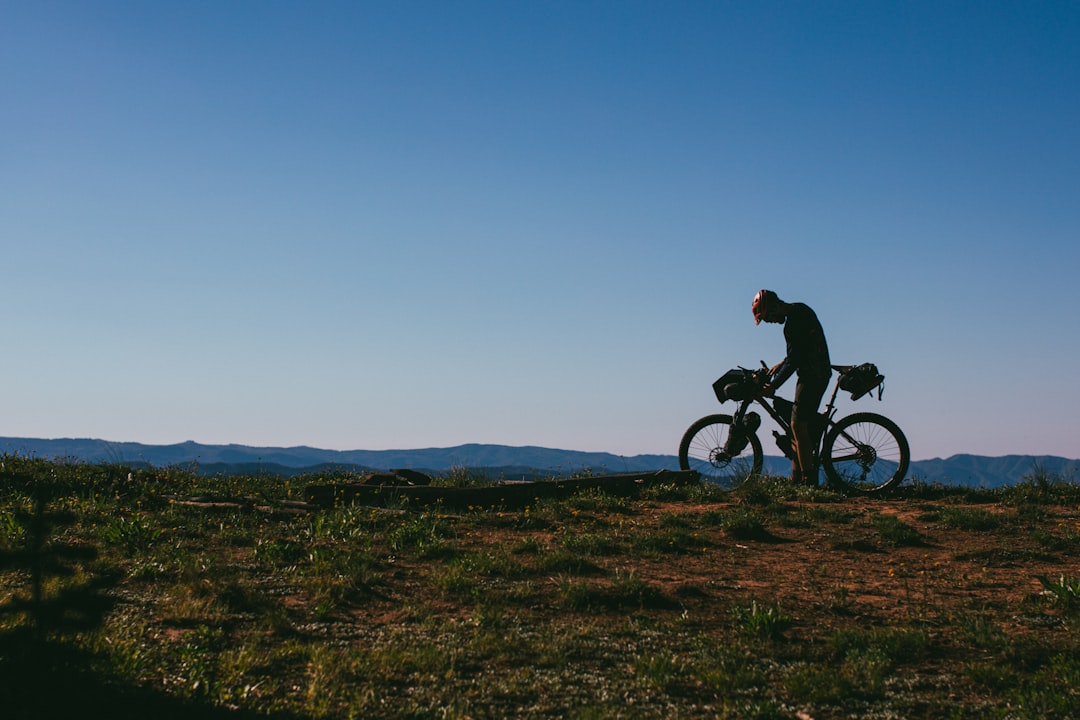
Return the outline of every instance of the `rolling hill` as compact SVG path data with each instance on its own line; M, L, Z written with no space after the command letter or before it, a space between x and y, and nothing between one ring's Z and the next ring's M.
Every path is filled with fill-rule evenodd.
M567 475L585 471L619 473L679 468L675 455L645 455L624 456L602 452L589 452L538 447L488 444L468 444L445 448L389 450L329 450L305 446L285 447L257 447L233 444L213 445L190 441L167 446L93 439L45 439L1 437L0 453L51 459L69 459L83 462L162 466L197 464L202 473L258 472L291 475L331 468L344 468L352 470L407 468L441 472L460 467L483 470L506 477ZM1037 470L1075 482L1080 461L1056 456L1010 455L995 457L959 454L944 458L913 461L909 475L923 481L974 487L994 487L1015 483ZM772 473L785 474L790 466L784 458L767 456L765 470Z

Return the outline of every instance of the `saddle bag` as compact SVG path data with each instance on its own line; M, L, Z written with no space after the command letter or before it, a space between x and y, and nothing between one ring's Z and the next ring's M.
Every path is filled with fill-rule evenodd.
M872 363L864 363L853 367L842 372L839 379L839 388L844 391L849 392L852 400L857 400L877 388L879 401L883 395L884 381L884 375L880 373L876 365Z

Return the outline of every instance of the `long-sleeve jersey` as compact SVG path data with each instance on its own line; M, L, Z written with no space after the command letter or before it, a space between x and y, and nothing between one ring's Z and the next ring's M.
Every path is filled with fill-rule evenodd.
M784 361L773 376L771 384L775 387L782 385L793 373L797 373L800 379L813 380L827 380L831 373L831 366L828 348L822 327L814 311L807 305L800 303L792 303L789 308L784 326L787 353Z

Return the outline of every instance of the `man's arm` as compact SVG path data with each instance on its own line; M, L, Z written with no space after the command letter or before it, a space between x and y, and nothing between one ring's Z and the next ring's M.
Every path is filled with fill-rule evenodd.
M777 388L779 388L790 376L792 371L786 357L785 360L768 369L768 380L761 390L764 396L772 396ZM782 371L784 374L781 376L777 374Z
M796 369L794 363L790 361L790 354L777 368L772 374L769 385L773 389L779 388L789 379Z

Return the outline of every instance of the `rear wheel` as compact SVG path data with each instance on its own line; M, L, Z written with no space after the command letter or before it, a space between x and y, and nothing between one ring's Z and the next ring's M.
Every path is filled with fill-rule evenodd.
M910 452L907 440L900 428L888 418L872 413L856 413L842 419L831 428L823 444L821 463L829 483L843 491L866 493L883 491L901 482L906 475L910 461Z
M679 454L680 467L684 470L693 470L699 473L703 479L723 486L734 487L752 475L761 473L763 457L760 441L756 434L749 433L746 445L738 454L731 456L723 450L730 436L732 425L732 416L719 414L704 417L698 420L687 429L680 443Z

